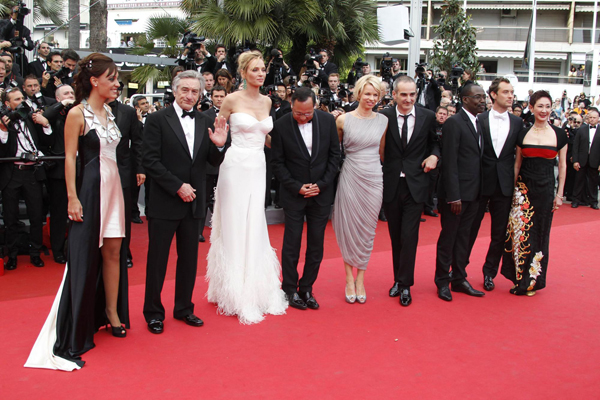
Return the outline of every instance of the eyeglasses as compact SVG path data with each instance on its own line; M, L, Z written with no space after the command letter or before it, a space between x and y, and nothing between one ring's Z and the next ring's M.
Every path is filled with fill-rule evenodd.
M307 117L311 117L314 113L314 111L309 113L305 113L295 112L294 110L293 114L298 117L299 117L303 116L309 118Z
M462 96L462 97L466 97L473 98L480 101L486 99L486 96L484 95L479 94L479 95Z

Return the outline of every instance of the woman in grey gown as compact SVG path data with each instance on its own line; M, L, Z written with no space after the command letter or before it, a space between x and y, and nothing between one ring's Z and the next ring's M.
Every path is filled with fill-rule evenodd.
M384 87L379 79L371 75L366 75L357 81L354 92L359 102L358 109L341 116L336 121L340 142L344 145L345 159L339 177L332 221L337 240L344 261L346 276L346 284L345 293L347 302L353 303L357 300L361 303L366 302L366 293L364 285L364 277L373 246L375 232L383 196L383 176L380 158L383 153L388 118L372 111L383 94ZM358 270L354 279L354 269Z

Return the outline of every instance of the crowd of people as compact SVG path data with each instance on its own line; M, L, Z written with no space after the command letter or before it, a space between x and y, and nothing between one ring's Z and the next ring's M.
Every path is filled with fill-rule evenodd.
M33 265L44 266L40 255L43 218L42 181L49 187L52 253L56 262L66 263L65 274L50 313L26 363L27 367L71 370L83 367L82 354L94 347L93 334L106 324L115 337L125 337L130 326L126 270L134 264L129 247L132 222L143 223L137 205L140 185L145 185L149 242L146 264L146 287L143 313L150 333L164 333L165 310L161 298L172 239L176 239L177 264L173 317L197 328L205 323L194 313L193 299L199 242L206 241L203 232L208 209L212 212L210 246L207 260L208 299L221 314L237 316L242 324L259 323L266 314L281 315L290 307L302 310L320 308L313 291L323 257L326 226L330 217L344 263L346 302L366 303L365 277L379 219L386 219L392 247L393 280L388 294L405 307L411 305L420 225L423 214L440 218L441 226L432 273L440 300L451 301L454 292L480 297L493 290L498 271L513 283L512 294L531 296L545 287L552 216L570 194L573 208L586 204L597 210L600 142L596 135L599 112L589 102L567 114L564 129L551 120L557 105L546 91L531 92L525 104L516 101L512 84L505 78L495 78L486 94L465 70L457 94L427 71L414 77L395 73L393 82L383 81L363 65L352 86L341 87L338 70L323 50L297 81L277 49L266 64L259 51L245 51L230 63L223 46L217 46L213 57L202 44L195 52L194 65L174 68L171 88L174 98L160 107L137 95L131 107L117 101L121 89L116 64L98 52L76 61L70 52L46 53L40 74L27 74L19 86L3 89L2 100L9 112L28 102L33 111L30 118L16 119L6 112L0 125L1 157L18 157L20 161L2 164L0 178L5 223L10 240L7 270L17 268L18 196L24 196L30 221L30 257ZM471 253L486 211L492 219L490 241L481 272L484 292L475 289L467 279ZM264 209L273 199L286 215L281 263L270 244ZM299 253L306 222L307 249L302 276L298 272ZM60 63L72 71L61 78L43 78ZM59 155L54 162L39 163L45 155ZM269 85L266 96L260 89Z

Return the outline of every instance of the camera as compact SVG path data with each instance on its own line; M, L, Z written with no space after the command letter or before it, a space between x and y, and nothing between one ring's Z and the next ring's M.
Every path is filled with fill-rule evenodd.
M13 110L6 108L2 110L1 115L9 117L10 123L15 123L24 120L33 115L34 111L25 101L18 105L15 110Z
M35 93L35 94L32 99L31 98L32 103L36 104L38 110L44 110L46 106L46 103L44 97L41 92L40 92Z
M416 66L415 73L417 74L417 78L420 79L427 79L426 75L426 69L425 67L429 64L425 63L416 63L415 66Z
M49 72L50 78L55 77L60 80L61 80L67 77L71 72L71 70L67 67L62 67L60 70L56 71Z
M190 45L185 62L185 70L194 70L197 68L195 62L196 54L196 50L200 49L201 44L205 41L205 36L198 36L197 34L190 31L184 33L182 40L182 44L185 48L189 43Z
M314 61L320 62L320 59L323 57L320 55L315 53L314 49L310 48L309 54L305 55L305 61L303 65L306 69L302 76L308 76L308 82L320 85L321 81L318 75L318 72L314 64Z
M166 87L165 90L163 98L163 103L165 107L169 106L170 105L174 102L175 102L175 97L173 92L172 91L171 87Z
M206 111L211 108L213 104L211 100L207 97L203 97L199 102L198 104L200 107L200 109L202 112Z
M334 93L327 89L320 89L319 94L319 104L327 106L330 112L337 108L342 106L342 102L339 98L342 97L341 94L336 101L335 99Z
M383 56L380 65L380 74L382 78L383 81L391 82L392 80L392 75L393 77L392 70L393 60L388 51Z
M18 15L22 17L24 17L29 14L30 14L31 10L26 7L26 3L21 2L17 4L19 8L18 11Z

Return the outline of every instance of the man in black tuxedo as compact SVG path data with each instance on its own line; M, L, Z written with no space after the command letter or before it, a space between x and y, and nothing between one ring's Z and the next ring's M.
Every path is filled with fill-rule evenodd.
M47 107L52 105L57 102L55 98L52 98L41 95L40 90L41 89L39 81L35 75L29 75L25 77L23 83L22 88L25 95L25 101L32 109L37 110L41 105Z
M3 214L4 222L7 232L9 258L5 266L6 270L14 270L17 265L18 248L16 242L18 238L19 218L19 200L21 193L27 206L27 213L30 223L30 261L36 267L44 267L44 262L40 257L40 253L43 243L42 227L44 218L42 208L42 182L45 178L45 172L42 166L33 160L24 159L13 164L9 162L0 163L0 188L2 192ZM23 155L44 155L40 150L43 146L44 136L50 135L52 131L48 121L41 113L35 113L31 116L12 123L7 116L2 117L0 124L0 157L23 157ZM12 88L2 93L2 99L5 106L10 110L14 110L23 102L24 97L20 89Z
M152 180L150 191L150 201L152 205L148 213L149 236L144 314L150 332L157 334L163 333L165 313L161 300L161 293L164 282L172 239L176 234L177 248L177 266L175 290L174 318L182 320L189 325L198 327L203 325L203 321L193 314L194 310L192 296L196 278L198 251L199 219L205 215L205 167L207 160L217 166L223 159L227 133L225 125L215 128L211 120L196 110L195 106L203 90L203 79L197 71L190 70L181 73L173 79L172 86L175 99L173 105L149 115L144 126L143 161L144 170Z
M31 38L31 31L25 26L23 24L19 32L19 25L23 20L19 20L19 6L13 6L11 11L9 23L5 25L2 33L1 34L2 38L0 40L9 41L13 40L18 37L22 39L22 44L14 54L14 62L18 69L20 76L25 76L29 74L29 62L25 54L25 50L32 51L34 48L34 43ZM18 46L12 46L13 48Z
M319 54L321 58L319 62L315 62L315 66L318 71L318 75L321 81L321 88L328 88L328 79L330 75L334 73L338 74L338 69L337 65L329 61L329 55L328 51L323 49L324 50L320 50Z
M47 63L46 58L50 52L50 48L49 44L45 42L40 42L38 49L38 55L37 59L29 63L29 72L34 75L38 78L42 77L43 73L49 70L49 66Z
M47 180L46 185L48 189L50 201L50 240L54 261L60 264L66 264L66 258L64 252L66 240L68 213L68 201L65 177L65 163L63 159L50 162L50 167L46 169ZM51 122L52 132L45 154L53 156L65 156L64 130L67 114L75 100L74 89L68 85L63 85L56 90L56 101L45 109L44 116ZM31 75L25 79L25 87L30 89L34 80L36 85L39 92L39 83L35 77Z
M435 129L436 123L435 113L422 107L415 107L417 93L415 81L410 76L400 76L393 84L393 96L397 107L383 109L381 113L389 119L386 136L383 169L383 181L384 185L383 204L391 241L394 273L394 284L388 293L392 297L400 296L400 304L405 307L412 303L410 287L414 285L414 272L420 222L421 215L428 195L429 181L429 172L436 168L440 154L440 150Z
M572 203L572 208L577 208L580 204L589 205L594 209L599 209L598 202L598 176L600 169L600 130L598 129L599 115L599 111L595 108L591 108L587 116L587 124L582 125L577 132L574 143L573 154L573 166L576 171L574 190L574 199Z
M491 218L491 239L483 268L484 282L484 290L491 291L495 286L493 280L497 275L500 261L504 252L504 246L509 215L511 207L515 179L514 174L514 167L517 139L523 127L522 119L507 112L512 106L514 95L514 88L508 79L503 77L494 79L489 88L489 94L493 103L492 110L484 112L478 116L483 145L482 172L483 176L480 200L477 213L471 229L469 248L469 255L472 250L488 205Z
M576 135L583 122L583 118L575 112L571 112L567 120L563 126L567 135L567 142L568 146L567 151L567 170L565 178L564 195L568 201L573 201L574 185L577 172L573 166L573 149Z
M312 293L323 256L324 235L335 194L333 182L339 168L340 150L339 141L334 118L330 114L313 109L316 102L315 93L307 87L297 88L292 97L292 112L285 115L276 121L272 133L272 160L273 170L281 185L280 194L280 203L285 213L285 229L282 250L282 267L283 279L282 288L286 295L290 306L299 309L318 309L319 305ZM298 280L299 275L297 270L304 220L306 216L307 224L307 246L303 276Z
M215 48L216 66L215 64L214 74L216 74L219 70L223 69L227 70L234 78L236 76L236 72L235 68L233 64L226 60L227 54L225 46L222 44L218 44Z
M481 180L482 141L476 116L486 109L486 94L480 86L473 84L466 84L461 92L463 106L459 112L445 122L442 132L442 163L439 197L442 229L437 244L435 280L438 290L438 297L446 301L452 300L449 284L451 283L452 291L465 293L472 296L483 297L484 293L473 289L467 280L466 268L468 261L470 232L479 207Z
M137 195L134 199L132 192L139 193L139 187L144 183L146 178L142 164L142 132L143 126L138 118L136 110L132 107L118 102L118 99L109 103L116 123L122 135L117 151L122 150L127 156L128 162L126 166L128 179L122 179L122 183L125 205L125 210L130 210L133 208L132 203L137 201ZM133 258L130 249L132 214L126 211L125 216L126 235L122 245L127 249L127 268L133 267Z
M208 52L205 47L204 43L200 44L199 48L195 51L194 58L194 62L190 65L189 65L187 56L191 48L192 44L188 43L184 49L183 53L177 60L178 64L183 67L187 69L192 69L196 70L201 73L208 72L213 72L217 63L217 59Z

